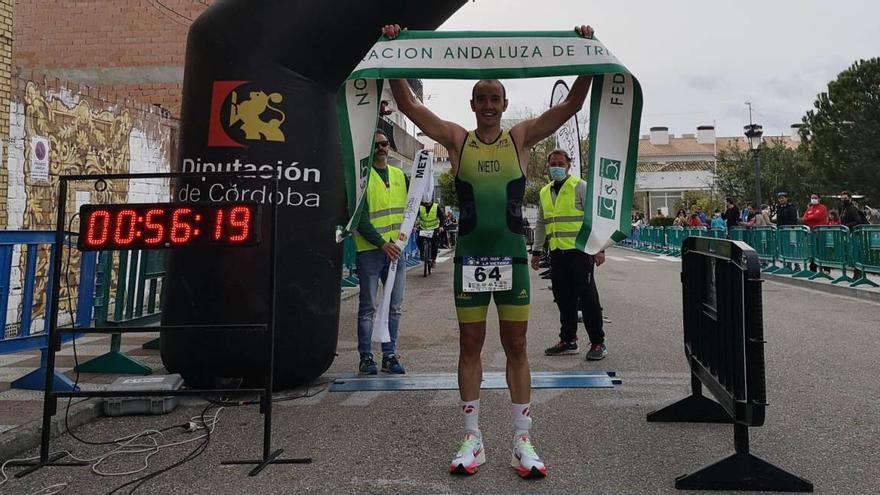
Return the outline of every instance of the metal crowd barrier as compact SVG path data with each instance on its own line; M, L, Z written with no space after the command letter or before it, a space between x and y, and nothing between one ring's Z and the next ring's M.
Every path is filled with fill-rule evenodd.
M765 380L764 341L760 266L757 253L745 243L720 239L689 237L683 246L681 274L685 354L691 373L691 395L647 416L647 421L733 423L735 453L696 472L676 478L676 489L701 490L731 490L813 492L813 483L778 468L750 453L749 442L749 427L763 426L767 404ZM702 394L704 386L717 401L712 400Z
M145 250L145 251L133 250L129 251L101 252L99 256L95 304L95 323L99 326L124 326L158 324L161 317L161 304L157 304L164 294L164 281L167 259L165 251ZM123 353L121 349L122 335L114 332L111 336L110 347L108 352L78 365L75 370L82 373L148 375L152 373L151 367ZM113 315L109 313L111 287L115 286L115 291Z
M861 225L851 230L844 226L819 226L813 231L804 225L778 227L770 225L748 228L737 226L726 230L718 228L708 230L704 227L662 227L646 226L634 230L628 244L634 248L649 253L680 256L682 243L689 237L710 237L720 239L727 237L731 240L744 242L754 249L763 267L763 272L809 279L826 278L833 283L850 282L851 287L866 285L880 287L877 283L868 278L867 274L880 275L880 225ZM833 278L823 271L836 268L843 272L841 276ZM847 275L848 268L854 270L853 278ZM811 263L815 264L818 270L812 271ZM776 262L782 262L784 266L778 266Z
M810 239L810 231L809 227L802 225L777 226L777 232L776 236L777 240L778 258L785 265L774 273L778 275L792 275L793 278L808 278L816 274L807 268L808 263L811 258L809 237ZM799 270L793 269L792 265L802 268Z
M0 231L0 316L4 331L0 336L0 355L38 349L41 354L41 363L38 369L12 382L11 387L32 390L45 390L47 367L48 328L53 311L51 295L53 291L52 280L56 267L54 262L56 249L56 231ZM74 328L90 326L91 321L95 281L96 253L81 253L80 258L78 291L76 302ZM9 308L10 297L19 284L12 279L15 246L20 246L20 257L24 257L24 275L21 281L21 308L18 324L7 328L10 313L15 315L17 308ZM75 390L74 383L64 375L55 370L53 374L54 388L67 391ZM43 311L43 327L37 332L33 327L33 316L35 300L43 300L45 304ZM46 272L37 274L41 248L47 251L47 259L39 264L46 267ZM38 276L45 281L44 294L35 294ZM70 250L76 244L73 234L66 233L66 244ZM68 342L79 336L79 334L66 334L63 342Z
M832 285L842 282L853 282L853 279L847 276L846 272L851 263L849 243L850 237L850 229L845 226L818 226L813 230L813 234L811 239L813 260L817 267L817 272L809 279L824 278L832 281ZM834 268L842 270L843 275L835 279L823 272L825 268Z
M878 287L878 285L866 277L866 273L880 274L880 225L861 225L853 228L851 237L852 243L853 266L862 273L852 282L851 286L854 287L861 285L869 285L873 287Z

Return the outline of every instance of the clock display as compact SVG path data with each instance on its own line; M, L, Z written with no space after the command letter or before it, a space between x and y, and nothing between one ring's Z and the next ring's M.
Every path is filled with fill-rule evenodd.
M259 244L260 223L259 219L261 211L259 205L252 203L152 203L140 204L82 205L80 209L80 230L78 240L79 251L145 249L159 249L192 246L253 246Z

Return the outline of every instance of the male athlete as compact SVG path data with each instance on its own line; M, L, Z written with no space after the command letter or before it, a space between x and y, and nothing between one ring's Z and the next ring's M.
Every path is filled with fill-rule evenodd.
M465 421L464 442L449 466L454 474L472 474L486 460L478 422L480 385L482 378L481 352L485 337L487 311L490 298L494 298L499 317L501 340L507 358L506 373L512 404L514 431L512 465L523 478L545 477L548 471L531 444L530 373L526 349L526 335L529 313L530 289L525 240L523 235L521 207L530 148L552 134L582 108L591 83L591 77L580 76L575 81L566 100L535 118L521 122L508 131L501 129L501 118L508 105L504 86L497 80L480 80L474 85L470 103L477 122L476 130L469 132L457 124L442 120L414 97L405 80L391 80L391 88L399 109L425 133L448 149L460 207L459 230L455 256L454 293L460 332L460 350L458 373L461 406ZM400 25L386 25L382 33L389 39L397 38L401 30ZM593 38L593 28L579 25L575 32L586 38Z

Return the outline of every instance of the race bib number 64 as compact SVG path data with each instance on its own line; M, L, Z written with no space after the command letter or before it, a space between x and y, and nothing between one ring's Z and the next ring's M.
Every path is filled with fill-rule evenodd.
M462 257L462 284L464 292L487 292L512 290L513 269L511 257Z

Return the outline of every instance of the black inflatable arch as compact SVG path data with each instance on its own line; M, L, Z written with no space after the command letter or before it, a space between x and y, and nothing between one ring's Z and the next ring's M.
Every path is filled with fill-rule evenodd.
M179 147L174 170L209 172L258 170L280 176L277 249L275 386L286 388L309 382L327 370L334 358L337 345L341 272L341 248L334 240L335 227L346 222L345 190L335 102L337 90L378 37L382 24L397 23L416 29L435 29L462 5L466 0L434 0L428 3L399 0L369 2L350 0L220 0L203 13L190 28L187 44ZM268 245L212 251L174 251L170 260L162 324L246 324L266 321L268 314ZM234 331L214 334L192 333L162 332L161 357L168 371L181 373L191 384L210 385L218 377L242 378L252 383L262 383L263 341L252 333ZM242 200L272 201L260 182L219 179L174 184L176 201L219 201ZM263 237L268 238L268 216L264 214Z

